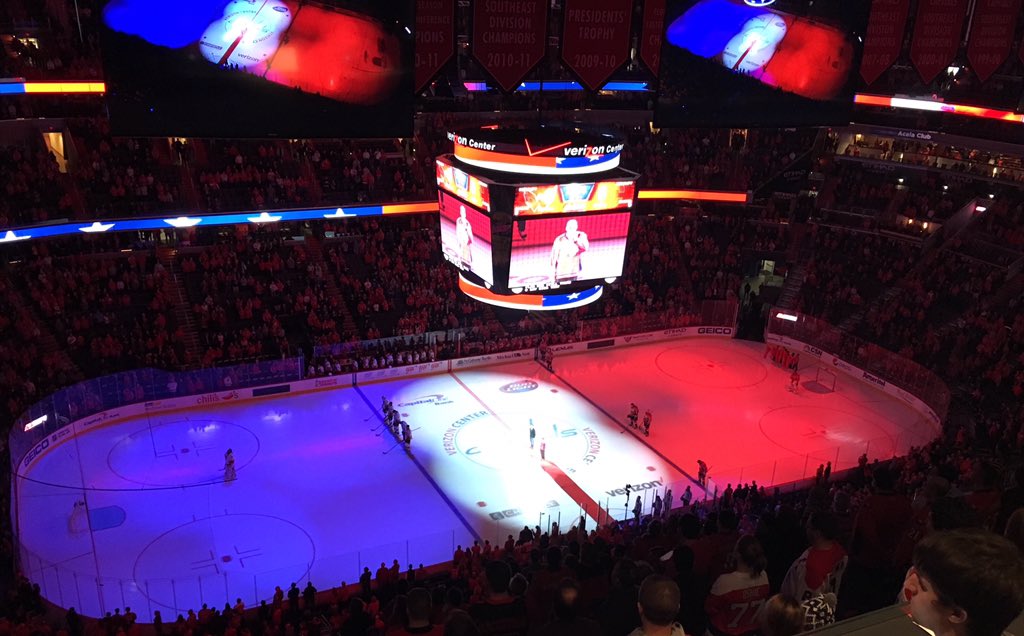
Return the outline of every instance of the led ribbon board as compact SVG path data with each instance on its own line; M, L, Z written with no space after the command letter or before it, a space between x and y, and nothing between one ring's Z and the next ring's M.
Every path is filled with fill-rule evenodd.
M460 275L459 282L460 290L468 296L481 302L501 307L531 311L551 311L571 309L584 306L597 301L603 295L603 288L600 284L585 290L568 293L537 294L533 293L509 294L498 294L472 282Z
M462 132L450 132L447 137L453 142L455 157L467 164L484 169L521 174L548 175L573 175L598 173L618 167L623 144L621 140L611 135L588 134L572 129L543 129L539 131L525 131L514 129L503 129L498 126L489 126Z

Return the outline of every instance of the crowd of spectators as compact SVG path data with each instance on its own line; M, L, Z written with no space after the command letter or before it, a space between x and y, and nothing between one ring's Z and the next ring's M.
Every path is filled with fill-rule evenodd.
M811 244L813 251L810 259L806 264L805 276L796 309L837 324L853 313L870 304L881 292L898 281L909 272L920 256L920 246L910 242L871 231L812 224Z
M64 255L59 251L63 243L43 243L36 248L35 259L15 264L11 273L21 286L22 295L32 300L34 306L62 347L81 369L88 369L93 376L146 366L176 367L183 362L182 333L171 315L167 272L151 253L133 252L129 254L104 255L82 254Z
M297 207L314 201L311 179L304 171L302 161L304 148L296 143L281 141L252 142L211 140L205 144L204 153L206 157L204 161L196 161L196 182L201 194L203 207L211 211L230 211L256 209Z
M115 137L110 134L108 120L101 118L75 120L71 130L80 155L73 173L76 183L84 197L83 215L87 218L102 218L142 216L163 210L180 209L183 204L180 181L180 172L177 166L170 165L165 140ZM162 163L160 149L161 140L164 148Z
M179 265L199 334L204 366L248 360L296 355L311 344L310 340L323 336L334 337L336 327L335 312L326 286L324 265L310 260L308 248L286 236L288 230L252 230L240 228L216 237L216 243L209 246L187 248L178 252Z
M914 358L916 354L926 358L933 357L942 344L939 328L973 306L977 306L983 298L993 293L1002 282L1004 274L1001 270L959 254L949 249L941 249L931 253L913 267L912 271L899 281L900 293L892 295L886 301L872 307L861 326L860 335L909 358Z

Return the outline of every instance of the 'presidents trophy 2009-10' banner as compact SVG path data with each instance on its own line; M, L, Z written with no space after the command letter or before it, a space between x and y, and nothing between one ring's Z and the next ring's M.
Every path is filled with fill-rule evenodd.
M472 34L472 54L505 92L512 92L517 88L529 71L541 61L545 53L548 17L547 2L543 0L474 0L474 6Z
M565 0L565 11L563 24L562 57L567 66L576 73L587 88L594 90L601 88L613 73L628 60L629 52L632 0Z
M418 0L416 7L415 38L415 86L417 92L422 91L452 57L455 49L455 35L454 22L455 0Z

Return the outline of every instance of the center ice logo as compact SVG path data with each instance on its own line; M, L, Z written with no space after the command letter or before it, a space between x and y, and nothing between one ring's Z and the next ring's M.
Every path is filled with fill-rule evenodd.
M513 382L500 387L500 391L504 393L523 393L535 390L540 387L536 381L530 380L518 380L520 381Z
M568 423L535 421L536 436L533 451L530 446L528 421L500 423L494 420L492 414L484 409L467 415L451 423L443 435L444 450L448 456L460 455L479 465L494 469L515 470L538 459L536 447L543 440L546 444L546 459L559 465L569 474L595 463L601 451L601 441L596 431L588 426L580 428Z
M422 395L407 401L398 402L398 407L417 407L421 405L432 405L436 406L452 404L452 400L448 398L442 393L433 393L429 395Z

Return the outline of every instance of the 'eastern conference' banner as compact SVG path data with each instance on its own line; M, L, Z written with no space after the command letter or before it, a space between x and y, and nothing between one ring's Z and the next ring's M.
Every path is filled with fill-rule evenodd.
M562 45L562 57L568 67L578 75L583 83L591 90L598 90L617 69L628 60L632 0L566 0Z
M666 0L645 0L644 5L640 55L642 60L656 77L659 71L666 9Z
M417 93L424 88L453 56L455 43L454 30L454 0L418 0L416 7L415 56L415 82Z
M475 0L474 7L472 53L481 65L507 93L514 91L530 70L540 62L543 57L546 45L547 7L545 0Z

